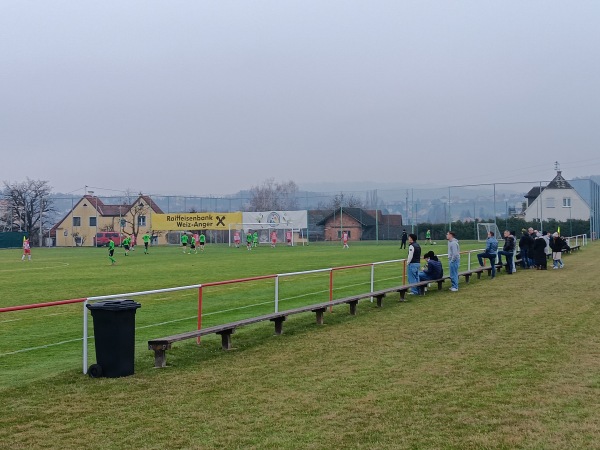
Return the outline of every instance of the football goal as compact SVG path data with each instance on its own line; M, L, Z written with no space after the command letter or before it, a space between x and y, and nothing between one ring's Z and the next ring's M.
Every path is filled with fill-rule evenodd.
M477 223L477 238L479 242L486 242L488 232L492 231L497 239L501 239L500 231L495 223Z

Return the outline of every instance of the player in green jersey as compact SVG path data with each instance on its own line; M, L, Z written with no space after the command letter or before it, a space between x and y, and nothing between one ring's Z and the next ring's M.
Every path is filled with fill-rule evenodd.
M116 264L116 260L114 258L115 244L111 237L110 239L109 237L108 247L109 253L109 258L111 261L111 265L112 265Z
M205 237L204 233L201 233L199 237L199 242L201 251L205 251L204 250L206 239L206 235Z
M183 249L183 253L185 254L187 249L188 240L188 236L187 233L183 233L181 236L181 244Z
M143 236L144 248L144 253L147 254L148 254L148 248L151 237L147 231Z

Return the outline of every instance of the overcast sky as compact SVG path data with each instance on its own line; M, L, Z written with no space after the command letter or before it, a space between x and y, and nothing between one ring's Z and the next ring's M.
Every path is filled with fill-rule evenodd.
M156 194L221 195L248 188L272 176L278 181L293 180L303 188L323 181L394 182L418 186L553 179L553 162L558 160L566 178L600 173L600 1L538 1L270 0L153 1L149 0L59 1L1 0L0 5L0 181L22 181L27 177L48 180L56 192L83 191L83 185Z

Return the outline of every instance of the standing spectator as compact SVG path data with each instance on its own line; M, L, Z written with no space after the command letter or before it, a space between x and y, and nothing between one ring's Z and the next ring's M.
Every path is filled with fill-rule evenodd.
M528 264L529 268L534 268L535 264L534 255L533 257L534 251L534 244L537 234L532 227L528 227L528 233L530 238L529 242L528 257Z
M401 240L401 244L400 249L406 249L406 244L408 237L407 233L405 229L402 230Z
M552 240L552 233L549 231L547 231L543 236L546 243L545 251L546 255L546 258L549 259L551 255L551 252L550 243Z
M423 256L427 264L423 271L418 273L419 281L432 280L437 280L443 278L443 267L437 256L435 255L433 251L429 251Z
M534 242L533 255L536 269L541 270L547 270L547 259L545 250L546 246L546 241L541 233L538 233Z
M478 260L481 267L485 266L484 265L483 259L486 258L490 260L491 268L491 279L495 278L496 272L496 265L495 263L497 254L498 246L498 242L493 231L488 231L488 237L486 240L486 247L484 252L477 255Z
M409 284L417 283L419 280L419 272L421 261L421 248L417 241L417 235L412 233L408 235L409 248L408 246L407 267L407 275ZM411 294L418 295L419 291L417 287L412 287L409 293Z
M431 230L429 229L427 229L426 234L426 244L432 245L431 236Z
M458 275L458 271L460 263L460 249L459 242L456 238L456 234L452 231L448 231L446 236L448 241L448 254L450 273L451 285L450 291L454 292L458 291L458 283L459 279Z
M530 267L529 260L529 249L532 244L532 239L530 235L526 229L522 229L522 235L519 241L520 256L521 262L521 267L525 269Z
M552 236L553 238L550 245L552 252L553 265L553 269L562 269L564 266L562 259L562 251L570 249L565 240L556 232Z
M30 243L29 239L28 239L24 237L23 240L23 251L22 260L23 262L27 256L29 262L30 260L31 262L31 250Z
M515 239L508 230L504 230L504 241L503 250L498 251L498 262L501 267L502 265L502 255L506 256L506 269L508 274L514 273L514 261Z

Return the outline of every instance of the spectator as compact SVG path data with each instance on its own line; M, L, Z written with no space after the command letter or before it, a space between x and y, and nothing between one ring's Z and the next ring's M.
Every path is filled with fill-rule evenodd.
M419 281L431 280L435 280L443 278L443 267L437 256L435 255L433 251L429 251L423 256L427 264L422 271L418 272Z
M498 242L493 231L488 231L488 237L486 241L486 247L484 252L477 255L478 260L481 267L485 266L483 260L485 258L490 260L491 268L491 279L495 278L496 272L496 265L495 263L497 254L498 246Z
M409 284L417 283L419 280L419 274L421 254L421 248L417 241L417 235L412 233L408 235L408 240L409 244L407 260L407 275ZM412 287L409 293L411 294L418 295L419 291L417 287Z
M513 259L515 247L515 238L510 233L510 231L506 230L504 232L504 241L503 250L498 251L498 262L501 267L502 265L502 255L506 256L507 263L506 268L508 274L512 274L514 271L514 259Z
M450 291L454 292L458 291L458 271L460 263L460 248L459 243L455 236L455 232L451 231L448 231L446 236L448 241L448 256L449 262L450 276L452 287L451 285Z
M533 251L533 255L536 269L541 270L547 270L547 259L545 250L546 246L546 241L541 233L537 233L534 243Z
M564 266L562 259L562 251L570 249L565 239L560 236L556 231L552 236L553 238L550 245L552 252L553 265L553 269L562 269Z
M533 243L533 239L531 237L529 233L526 229L522 229L522 235L519 241L520 256L521 262L521 267L525 269L530 267L530 260L529 262L530 257L529 250Z

